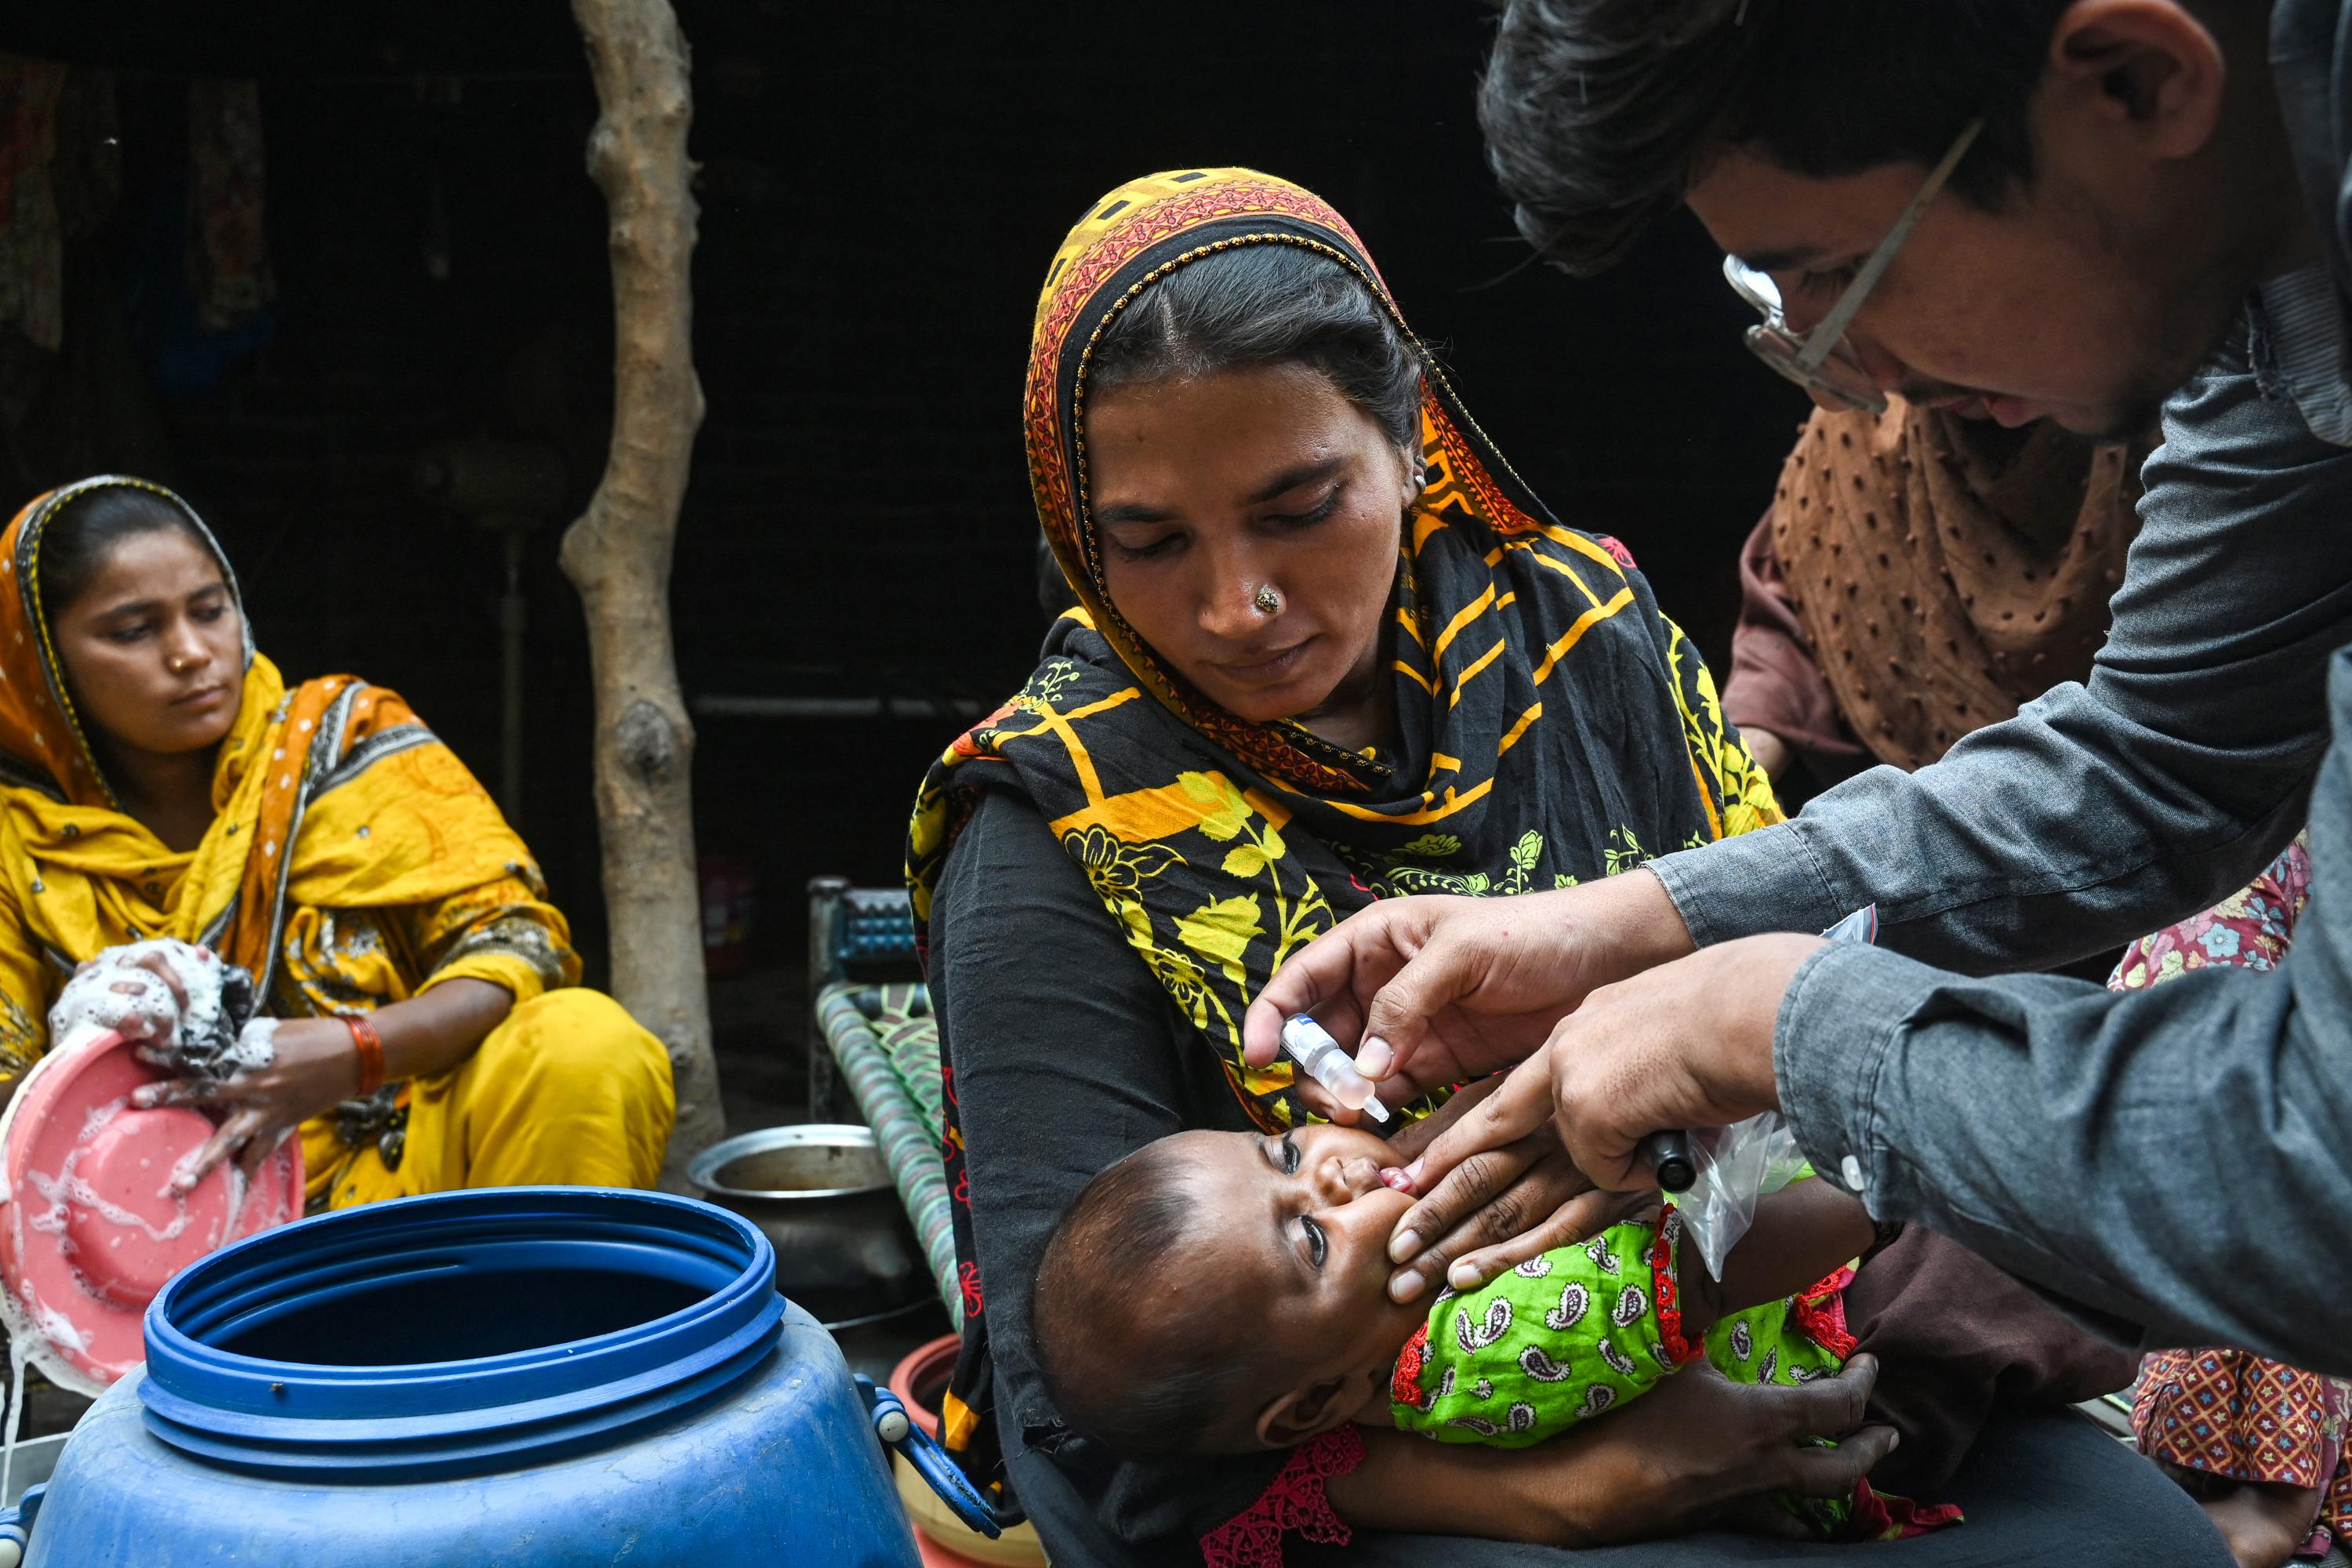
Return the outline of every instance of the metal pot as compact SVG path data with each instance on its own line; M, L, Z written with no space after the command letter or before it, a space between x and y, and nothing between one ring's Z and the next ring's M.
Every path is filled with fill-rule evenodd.
M775 1288L831 1330L873 1321L936 1299L936 1288L869 1129L857 1125L804 1124L765 1129L730 1138L702 1152L689 1165L688 1177L702 1196L754 1222L775 1247Z

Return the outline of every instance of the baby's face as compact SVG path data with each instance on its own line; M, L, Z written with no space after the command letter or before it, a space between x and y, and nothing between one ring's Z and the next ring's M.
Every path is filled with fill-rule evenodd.
M1286 1362L1322 1378L1371 1373L1381 1387L1397 1352L1426 1316L1427 1303L1401 1305L1390 1300L1388 1245L1393 1227L1415 1200L1383 1185L1379 1171L1393 1160L1383 1140L1360 1130L1319 1124L1276 1135L1203 1131L1182 1134L1190 1173L1186 1185L1202 1210L1195 1266L1218 1271L1223 1299L1253 1313L1250 1331L1270 1341Z

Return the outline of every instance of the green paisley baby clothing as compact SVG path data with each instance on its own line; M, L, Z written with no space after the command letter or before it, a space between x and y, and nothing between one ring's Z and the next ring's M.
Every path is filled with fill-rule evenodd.
M1683 1334L1676 1258L1683 1222L1670 1208L1657 1225L1626 1221L1583 1243L1543 1253L1468 1293L1441 1292L1423 1330L1400 1358L1392 1388L1396 1426L1443 1440L1516 1448L1543 1440L1642 1394L1701 1349ZM1707 1331L1703 1345L1715 1365L1737 1381L1797 1383L1834 1373L1843 1363L1792 1320L1792 1301L1782 1300L1729 1315Z
M1702 1351L1724 1375L1745 1384L1800 1384L1835 1373L1853 1347L1838 1299L1853 1270L1842 1269L1802 1294L1726 1315L1695 1342L1684 1333L1677 1261L1683 1220L1670 1206L1656 1224L1626 1221L1583 1243L1547 1251L1471 1292L1443 1291L1395 1365L1391 1389L1394 1425L1442 1441L1517 1448L1545 1440L1638 1397ZM1957 1507L1927 1508L1871 1489L1864 1480L1851 1500L1783 1499L1784 1505L1828 1537L1891 1540L1959 1520Z

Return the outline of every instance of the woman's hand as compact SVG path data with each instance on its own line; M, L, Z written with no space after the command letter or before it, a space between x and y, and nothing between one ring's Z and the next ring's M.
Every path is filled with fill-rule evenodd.
M276 1026L273 1060L268 1068L241 1070L222 1080L193 1079L150 1086L139 1092L141 1105L195 1104L226 1115L219 1131L175 1180L184 1192L234 1153L250 1176L288 1131L358 1093L362 1079L357 1049L347 1025L331 1017L284 1022ZM432 984L414 997L376 1009L370 1017L383 1045L383 1079L390 1082L436 1077L462 1064L514 1007L512 993L492 983L464 976Z
M168 1044L176 1038L189 1003L187 989L162 952L152 949L126 959L120 949L109 949L78 965L50 1012L50 1031L53 1043L73 1028L87 1023L115 1030L127 1041Z
M1421 1125L1431 1129L1392 1186L1421 1194L1421 1201L1398 1220L1391 1239L1391 1258L1402 1263L1423 1253L1432 1235L1451 1236L1466 1216L1491 1216L1478 1235L1491 1238L1544 1211L1515 1204L1495 1213L1495 1205L1539 1156L1564 1184L1552 1213L1555 1221L1594 1184L1570 1163L1551 1127L1550 1059L1540 1050L1508 1073L1487 1079L1475 1100L1439 1125L1435 1115ZM1436 1275L1409 1262L1391 1281L1391 1294L1400 1300L1410 1300ZM1608 1224L1591 1199L1575 1219L1596 1229Z
M1776 1509L1749 1510L1741 1505L1771 1493L1841 1498L1896 1445L1897 1435L1891 1426L1864 1424L1864 1408L1878 1371L1874 1358L1857 1354L1837 1376L1795 1386L1734 1384L1700 1357L1627 1406L1569 1434L1557 1447L1575 1450L1558 1479L1564 1521L1582 1535L1569 1534L1566 1544L1598 1543L1675 1533L1711 1523L1769 1527L1786 1521ZM1833 1449L1804 1442L1814 1436L1838 1439Z
M278 1025L271 1064L216 1079L180 1079L135 1090L138 1105L200 1105L225 1117L220 1128L173 1180L184 1193L232 1154L250 1176L290 1131L360 1093L360 1053L341 1018L299 1018ZM436 984L369 1015L383 1045L383 1079L389 1083L434 1077L457 1068L515 1006L514 994L484 979L459 978Z
M1473 1289L1516 1264L1551 1248L1578 1242L1651 1205L1651 1197L1599 1192L1574 1166L1548 1129L1509 1144L1470 1157L1402 1216L1391 1240L1391 1260L1400 1265L1388 1288L1393 1300L1409 1302L1441 1281L1458 1290ZM1396 1134L1389 1142L1402 1168L1382 1173L1393 1189L1413 1194L1423 1152L1504 1085L1505 1079L1491 1076L1460 1091L1436 1112Z
M357 1051L349 1028L334 1018L288 1021L276 1026L273 1060L265 1068L237 1072L224 1079L186 1079L148 1085L133 1093L138 1106L195 1105L223 1115L215 1135L173 1177L173 1191L188 1193L209 1173L234 1156L249 1180L283 1140L304 1121L326 1111L359 1092L361 1071Z
M1354 1472L1329 1479L1326 1492L1340 1518L1358 1527L1477 1536L1576 1548L1670 1535L1712 1523L1771 1528L1790 1522L1763 1498L1769 1492L1842 1497L1896 1445L1893 1427L1862 1423L1878 1366L1868 1355L1856 1355L1837 1376L1793 1386L1735 1384L1698 1359L1639 1398L1549 1443L1512 1451L1431 1443L1406 1434L1367 1433L1367 1458ZM1834 1449L1804 1443L1816 1435L1838 1439Z

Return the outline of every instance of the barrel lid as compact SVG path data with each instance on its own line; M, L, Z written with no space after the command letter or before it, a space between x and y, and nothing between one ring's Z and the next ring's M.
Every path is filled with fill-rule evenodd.
M145 1323L147 1374L138 1389L149 1431L180 1449L235 1468L320 1479L384 1480L486 1472L610 1442L730 1385L775 1351L786 1305L772 1287L773 1252L765 1236L745 1219L695 1199L620 1189L533 1187L470 1190L396 1200L319 1215L228 1247L177 1276L150 1305Z
M133 1090L173 1075L141 1059L132 1045L113 1030L89 1030L69 1037L35 1064L0 1117L0 1169L8 1202L0 1212L0 1320L34 1364L58 1385L93 1396L139 1363L143 1353L141 1321L146 1307L175 1273L226 1243L285 1223L301 1214L305 1181L299 1140L289 1138L267 1160L252 1184L231 1163L213 1171L184 1195L171 1192L172 1174L212 1138L216 1123L201 1110L181 1105L142 1110L129 1103Z

